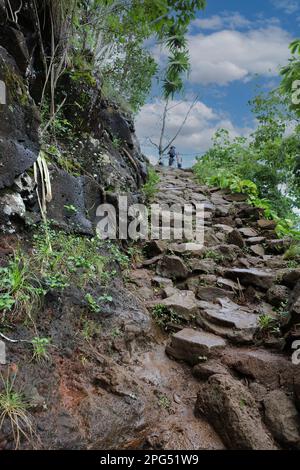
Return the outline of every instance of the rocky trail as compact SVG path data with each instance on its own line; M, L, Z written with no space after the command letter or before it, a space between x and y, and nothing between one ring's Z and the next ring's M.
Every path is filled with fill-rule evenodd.
M167 356L177 362L170 362L154 347L150 355L158 358L150 363L142 358L143 370L160 378L160 384L168 386L164 393L171 398L173 414L171 418L192 448L221 448L213 432L208 430L207 423L213 428L226 448L249 449L300 448L299 424L300 386L300 369L290 361L292 353L287 344L297 337L296 317L300 269L291 269L282 256L288 244L288 240L278 240L274 231L274 223L263 218L263 212L247 204L245 195L199 186L190 171L159 169L161 179L154 202L165 204L203 203L205 207L205 244L203 248L196 243L152 241L145 246L147 257L142 266L131 273L131 281L135 284L137 296L144 300L158 322L163 324L169 335L165 340ZM174 390L168 379L171 370L177 374ZM181 406L175 403L177 398L188 403L183 416ZM192 438L186 428L187 422L193 425ZM195 415L199 420L195 426Z

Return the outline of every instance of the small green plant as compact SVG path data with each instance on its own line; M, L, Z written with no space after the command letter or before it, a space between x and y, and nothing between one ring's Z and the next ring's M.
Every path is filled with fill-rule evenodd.
M0 269L0 312L2 312L4 316L8 312L12 312L13 315L20 317L24 314L33 321L33 314L41 305L41 301L43 294L43 290L37 277L32 271L28 257L24 253L16 252L10 260L8 266Z
M120 148L122 144L122 140L119 138L115 136L114 136L112 140L112 144L113 148L117 149L121 149Z
M107 294L100 296L98 300L101 302L108 303L114 302L113 301L113 300L112 296L111 296Z
M152 314L155 321L161 328L166 329L168 324L168 323L181 324L182 320L174 311L170 309L166 306L162 304L158 304L152 308Z
M5 421L8 420L10 424L12 431L16 449L19 449L21 437L23 437L29 441L33 435L33 427L31 419L28 413L29 404L25 399L22 393L15 390L16 372L8 372L7 378L4 378L2 374L0 374L3 386L3 389L0 393L0 430L2 429Z
M112 243L109 246L110 252L115 262L116 261L118 263L123 270L128 269L129 265L129 257L120 250L118 246Z
M290 261L300 261L300 244L298 243L296 244L292 244L287 250L284 255L284 259Z
M151 202L155 195L157 191L157 187L160 181L160 177L152 166L148 166L148 174L147 181L142 188L142 191L144 195L148 202Z
M15 301L11 296L10 294L6 293L0 295L0 312L3 312L4 315L6 313L12 309L15 303Z
M82 335L83 337L86 341L90 341L91 340L100 333L101 329L100 325L98 325L92 320L85 318L83 319L82 320Z
M280 331L279 321L271 316L267 314L263 314L259 316L259 328L262 332L279 333Z
M36 362L41 362L45 360L49 360L49 358L48 349L51 343L51 342L50 338L42 337L34 337L31 342L33 349L33 360L38 361Z
M69 214L76 214L78 212L77 208L73 205L64 205L64 207Z
M158 398L158 403L159 407L164 409L169 410L171 407L171 401L169 399L166 395L160 395Z
M122 333L119 328L115 327L117 328L113 328L111 332L111 336L114 340L115 339L122 336Z
M213 250L207 250L204 256L205 259L211 259L217 262L221 262L224 261L224 256L218 252Z
M45 279L45 283L48 289L65 289L68 285L68 283L65 275L58 273L51 273L53 274L49 274Z
M90 293L86 294L85 299L87 303L89 310L94 313L99 313L101 312L101 308L98 303Z

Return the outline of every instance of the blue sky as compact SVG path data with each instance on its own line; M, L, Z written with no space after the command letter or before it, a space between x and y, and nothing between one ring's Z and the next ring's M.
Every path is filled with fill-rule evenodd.
M192 163L196 155L201 155L210 147L212 134L220 127L226 127L232 135L249 135L256 125L247 102L257 94L258 87L264 90L273 89L278 83L278 67L285 64L290 56L288 46L293 39L300 36L300 0L211 0L207 0L207 7L205 11L200 11L190 28L189 43L191 62L191 72L186 84L184 102L178 97L173 101L175 106L170 114L167 133L171 137L176 131L184 114L195 96L199 96L199 101L193 110L185 128L176 141L176 146L182 155L187 167ZM136 120L138 133L144 153L154 160L157 154L155 149L149 142L149 137L157 142L159 131L159 119L163 105L157 95L155 86L152 95ZM157 60L163 64L166 52L157 47L154 51Z

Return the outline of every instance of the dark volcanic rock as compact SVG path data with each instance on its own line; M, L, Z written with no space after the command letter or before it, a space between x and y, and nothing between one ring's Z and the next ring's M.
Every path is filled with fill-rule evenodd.
M207 418L219 434L227 447L231 449L252 450L267 450L276 449L276 447L263 425L257 405L249 390L240 382L227 375L216 374L210 377L206 383L201 386L198 395L196 406L196 411Z
M265 422L276 440L284 446L300 449L300 418L297 410L292 400L281 390L274 390L269 393L264 400L265 416Z
M177 256L165 256L158 265L157 269L157 273L161 276L174 279L184 279L188 277L189 271L182 259Z
M226 345L225 340L212 334L201 331L186 328L173 335L171 339L171 344L167 346L166 352L175 359L182 360L192 365L199 363L203 358L212 357L218 355Z
M38 130L40 119L37 109L30 98L24 81L12 57L0 45L0 79L6 84L7 98L7 105L0 105L0 189L11 186L14 182L15 178L31 167L36 160L39 152L38 134Z
M230 269L225 272L225 276L229 278L234 280L238 279L244 285L251 285L255 287L259 287L266 290L266 289L270 288L273 282L274 278L273 274L271 273L256 269Z

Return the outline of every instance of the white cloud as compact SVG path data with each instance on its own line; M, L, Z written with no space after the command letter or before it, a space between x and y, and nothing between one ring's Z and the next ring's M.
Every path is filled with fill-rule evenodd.
M220 127L228 129L232 137L240 135L248 135L254 130L246 127L236 128L229 118L215 111L199 101L193 109L183 130L176 140L175 145L182 154L203 154L211 145L211 138ZM154 102L146 104L142 109L136 120L136 126L137 134L140 140L145 153L150 156L152 161L157 152L153 146L152 148L148 138L151 138L154 142L158 142L161 126L161 119L163 111L164 103L158 100ZM167 123L166 135L170 138L174 136L191 104L191 102L184 102L174 101L169 104L172 106Z
M223 28L227 28L231 29L247 27L251 25L251 21L246 18L237 12L230 13L226 12L222 15L214 15L208 18L199 18L194 21L193 22L192 26L207 30L218 30Z
M280 22L279 18L273 17L266 18L263 16L258 14L254 20L251 20L242 15L238 12L232 12L226 11L219 15L214 15L207 18L198 18L192 22L191 27L192 30L196 28L201 30L216 31L224 29L233 29L237 30L263 27L264 28L272 26L279 26Z
M189 40L189 44L191 60L191 74L190 79L192 83L208 85L213 83L221 85L225 85L233 81L249 79L252 75L257 74L265 76L274 76L278 74L279 65L284 65L289 57L289 53L288 46L291 41L290 34L284 30L278 27L271 26L265 29L257 29L241 32L229 30L225 30L206 35L200 34L190 35Z
M271 2L275 8L282 10L287 14L292 14L296 12L300 9L300 6L298 0L271 0Z

